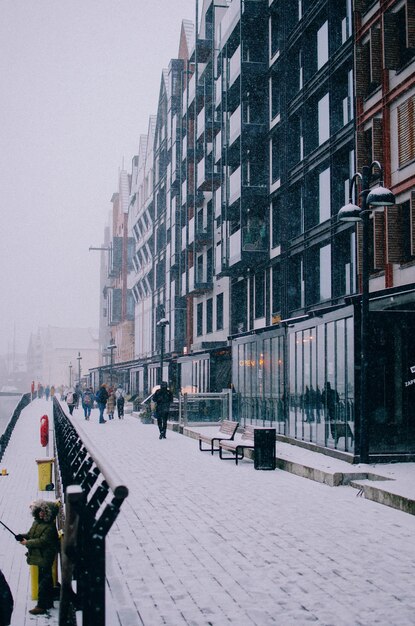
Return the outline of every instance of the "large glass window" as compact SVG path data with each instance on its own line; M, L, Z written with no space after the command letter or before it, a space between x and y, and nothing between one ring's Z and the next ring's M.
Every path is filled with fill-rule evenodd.
M331 299L332 294L331 287L331 246L330 244L320 248L320 300L322 301Z
M206 333L211 333L213 329L213 300L214 299L210 298L206 300Z
M224 302L223 297L223 293L221 293L216 296L216 329L218 330L222 330L223 328L223 306Z
M198 303L197 306L197 336L201 336L203 332L203 303Z
M329 57L328 34L328 22L326 21L320 28L317 32L317 66L319 70L327 61Z
M329 139L330 135L330 119L329 98L329 94L324 95L318 102L318 140L320 145Z
M319 222L321 223L331 218L331 194L330 171L330 167L322 171L319 175Z

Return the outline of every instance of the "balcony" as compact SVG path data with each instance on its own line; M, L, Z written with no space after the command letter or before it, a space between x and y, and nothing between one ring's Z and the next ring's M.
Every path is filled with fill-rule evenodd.
M194 239L195 243L198 247L202 247L212 243L212 222L205 224L200 220L199 223L196 223L196 227L194 235Z
M215 167L213 164L212 154L204 158L198 163L197 168L197 187L199 191L214 191L219 185L219 174L215 171Z
M236 81L240 74L241 70L241 46L239 46L229 61L229 70L228 85L230 88L235 81Z
M241 165L229 176L229 205L231 205L239 199L241 195Z
M187 199L187 182L186 180L182 183L181 192L181 202L183 206L186 203Z
M195 219L194 217L189 220L188 225L188 244L189 246L194 243L195 237Z
M241 1L234 0L228 7L228 8L220 23L220 47L222 48L226 43L232 34L240 19L241 15Z
M215 147L214 156L215 164L219 162L221 160L222 152L222 132L220 131L216 137L215 143Z
M213 286L212 280L208 281L206 276L206 272L202 272L202 276L195 276L195 266L189 268L188 274L189 280L189 293L203 293L212 290Z
M197 117L197 138L201 137L204 133L205 129L205 107L203 107Z
M241 132L241 104L234 112L230 117L229 122L229 134L228 145L231 146L236 139L240 136Z

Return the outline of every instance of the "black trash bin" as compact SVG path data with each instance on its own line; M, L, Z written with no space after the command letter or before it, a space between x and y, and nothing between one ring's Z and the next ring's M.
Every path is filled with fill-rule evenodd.
M276 428L255 428L254 433L254 468L260 470L274 470L276 466Z

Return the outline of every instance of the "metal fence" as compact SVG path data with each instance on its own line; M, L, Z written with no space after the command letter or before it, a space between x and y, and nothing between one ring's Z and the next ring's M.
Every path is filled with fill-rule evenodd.
M27 393L23 394L19 402L14 410L12 415L3 433L0 437L0 461L2 460L3 456L11 437L14 428L22 410L30 403L31 399L31 393Z
M83 439L55 397L54 402L54 423L57 458L56 479L60 486L60 492L64 494L65 508L64 533L61 552L62 570L59 622L59 626L72 626L76 625L75 612L81 610L83 626L105 626L105 538L118 515L123 501L128 495L128 489L89 439L82 433Z

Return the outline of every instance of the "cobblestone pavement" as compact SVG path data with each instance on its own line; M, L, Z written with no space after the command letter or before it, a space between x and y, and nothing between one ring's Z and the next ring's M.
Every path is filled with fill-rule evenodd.
M84 421L80 410L74 413L74 421L96 444L117 472L124 477L130 493L107 539L107 571L109 595L122 626L190 625L194 626L235 624L239 626L276 624L286 626L314 623L329 626L403 626L415 624L414 566L415 558L415 517L355 496L357 491L349 487L329 487L280 471L255 471L252 461L246 460L237 465L198 451L197 441L169 431L166 440L159 440L156 426L142 424L130 415L99 426L95 409L89 422Z

